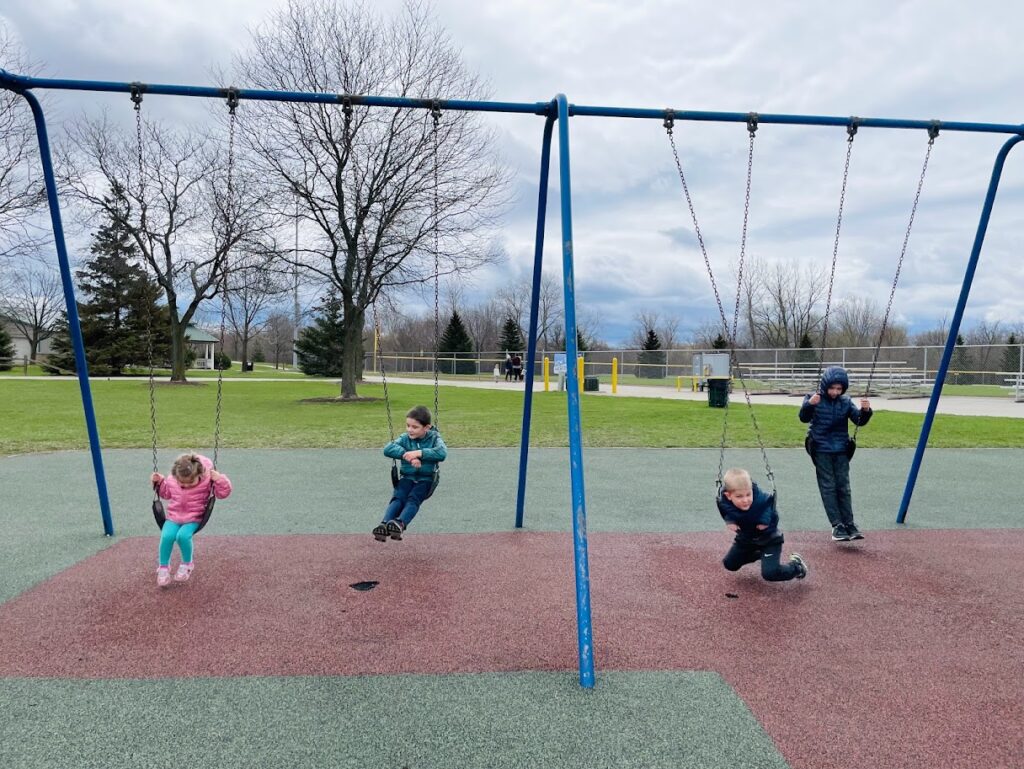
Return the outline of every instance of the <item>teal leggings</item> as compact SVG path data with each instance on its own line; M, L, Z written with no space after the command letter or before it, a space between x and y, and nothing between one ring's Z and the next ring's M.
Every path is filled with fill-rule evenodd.
M193 536L199 527L199 523L179 524L167 519L162 526L159 551L159 563L161 567L168 567L174 544L177 542L181 553L181 559L183 563L191 563L193 556Z

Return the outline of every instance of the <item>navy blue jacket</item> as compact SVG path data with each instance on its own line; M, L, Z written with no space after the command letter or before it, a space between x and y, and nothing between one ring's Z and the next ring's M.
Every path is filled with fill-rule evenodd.
M819 386L820 402L814 406L809 403L811 395L805 397L799 412L800 422L810 423L809 433L817 453L834 454L845 453L849 442L848 422L861 426L867 424L873 413L870 409L861 410L846 393L849 383L847 372L841 366L831 366L823 372ZM838 383L843 388L838 398L831 398L827 393L829 386Z
M763 546L783 542L783 536L778 527L779 517L776 509L774 496L763 491L754 482L753 487L753 501L751 507L745 511L738 508L722 493L717 500L718 509L725 522L739 525L739 530L736 534L736 542L740 544ZM759 524L768 526L763 530L756 528Z

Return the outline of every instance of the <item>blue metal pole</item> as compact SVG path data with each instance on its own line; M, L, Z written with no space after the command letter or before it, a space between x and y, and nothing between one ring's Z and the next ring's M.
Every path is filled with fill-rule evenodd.
M937 407L956 341L982 248L1006 157L1011 149L1024 138L1018 135L1006 141L1000 150L995 161L970 257L966 268L961 290L933 387L929 403L901 502L897 523L904 524Z
M546 214L548 192L551 142L555 115L550 113L544 125L538 201L538 210L535 243L535 252L528 343L524 405L521 435L520 457L515 528L522 528L523 524L530 430L531 422L537 334Z
M145 94L185 96L207 98L227 98L227 88L160 84L40 78L17 75L0 69L0 87L21 91L29 88L129 93L135 85ZM241 100L274 101L309 103L339 103L346 97L355 105L401 108L432 109L435 103L432 99L250 89L235 89L235 93ZM856 118L857 126L866 128L928 129L938 121L882 118L765 113L758 115L758 124L847 126ZM445 111L476 111L544 115L548 113L549 103L496 102L477 100L440 100L436 103ZM608 117L663 120L667 110L660 108L630 108L580 105L567 105L568 115L583 117ZM951 121L940 121L941 131L1024 134L1024 126L1017 124L1003 124ZM751 113L686 110L674 110L675 121L730 122L747 123Z
M105 536L113 536L114 532L104 470L98 429L95 417L88 373L87 363L63 228L44 114L38 100L30 92L22 92L22 96L27 100L32 110L35 121L55 244L57 251L70 333L73 345L77 371L97 486Z
M567 370L566 376L569 430L573 537L574 546L580 683L584 688L593 688L595 682L592 637L587 534L580 406L580 393L576 360L578 355L573 256L569 143L568 105L565 95L559 94L556 98L558 107L559 151L565 323Z

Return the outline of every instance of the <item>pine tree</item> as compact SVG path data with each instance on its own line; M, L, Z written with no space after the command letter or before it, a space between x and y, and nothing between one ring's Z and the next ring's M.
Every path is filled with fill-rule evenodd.
M801 337L798 345L798 349L796 357L797 362L808 363L816 362L818 358L812 341L806 330Z
M512 317L508 317L504 324L500 341L500 350L507 352L514 352L523 350L525 346L519 324Z
M0 325L0 371L8 371L13 367L14 361L15 350L12 338L10 334L1 322Z
M728 342L720 332L712 343L712 349L719 350L727 350L729 346Z
M654 328L649 328L641 350L638 357L640 365L637 370L638 376L642 378L664 378L665 374L666 353L662 348L661 342Z
M118 218L112 217L94 233L90 252L92 256L76 274L80 291L85 300L78 303L78 312L89 372L96 375L115 376L124 373L126 368L147 368L149 363L149 342L152 334L154 364L164 366L170 351L169 325L166 308L159 305L160 289L137 263L137 250L128 233ZM52 347L51 363L62 370L75 371L76 365L65 315L56 332ZM114 199L120 199L115 188Z
M334 377L340 377L342 373L343 355L343 307L340 297L332 291L323 300L311 325L303 328L295 344L299 368L307 375Z
M1007 340L1007 346L1004 348L1000 367L1002 372L1016 374L1020 371L1021 361L1021 351L1020 342L1014 333L1011 333Z
M439 362L439 370L446 373L467 374L476 374L476 363L465 354L473 352L472 341L457 311L453 311L452 316L439 342L438 355L442 358L450 358Z
M950 369L954 374L952 384L971 384L973 378L971 374L964 373L971 368L968 351L964 349L965 340L962 335L958 333L956 343L950 363Z

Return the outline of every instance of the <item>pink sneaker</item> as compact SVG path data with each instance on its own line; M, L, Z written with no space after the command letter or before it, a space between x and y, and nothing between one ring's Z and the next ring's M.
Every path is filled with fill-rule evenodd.
M165 587L170 583L171 579L168 567L159 567L157 571L157 583L159 587Z
M175 581L183 582L189 579L194 568L193 563L181 563L174 577Z

